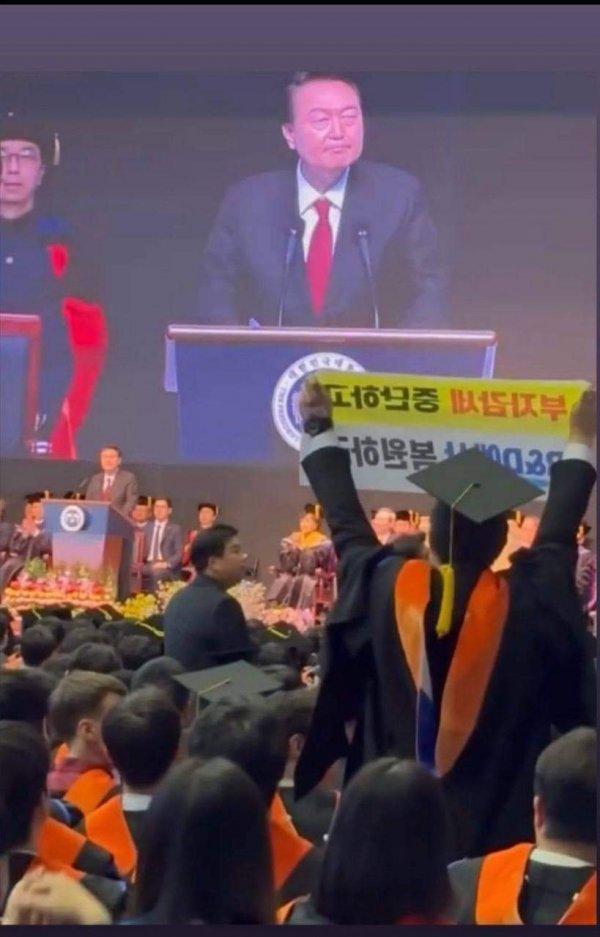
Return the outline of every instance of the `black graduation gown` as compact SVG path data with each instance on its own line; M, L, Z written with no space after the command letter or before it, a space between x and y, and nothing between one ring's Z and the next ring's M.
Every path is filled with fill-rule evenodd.
M550 492L534 547L517 553L507 575L510 599L505 628L475 726L454 765L442 779L453 826L453 857L475 856L532 838L531 811L533 769L538 756L551 739L552 726L564 731L581 724L593 724L595 713L595 675L585 640L585 625L577 597L574 574L576 559L575 533L595 481L595 469L582 460L564 460L552 467ZM305 457L302 464L329 524L339 561L339 598L327 622L322 667L322 683L312 724L295 774L296 796L301 797L320 780L328 766L341 757L347 756L347 777L368 761L387 754L415 758L415 718L416 690L397 633L393 596L395 577L408 556L416 555L414 540L398 541L395 546L380 548L362 509L351 476L348 452L330 445ZM439 607L439 573L432 578L432 597L425 616L425 630L431 635ZM457 569L457 594L465 596L475 582L472 570ZM359 722L349 747L343 721L355 718ZM455 621L449 640L455 643L461 621Z

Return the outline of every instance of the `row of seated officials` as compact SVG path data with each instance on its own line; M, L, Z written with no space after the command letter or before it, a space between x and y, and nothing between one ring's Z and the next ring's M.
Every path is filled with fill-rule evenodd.
M338 765L303 802L293 799L292 776L315 705L315 690L302 685L301 674L315 650L314 639L266 629L255 637L265 660L273 661L273 634L279 635L280 666L294 674L281 691L265 698L248 688L244 697L233 682L230 694L208 703L208 693L195 698L180 681L182 666L161 654L160 641L133 622L109 620L102 613L88 612L88 620L26 614L18 645L9 614L0 611L0 862L7 873L0 878L0 913L7 924L197 923L214 924L443 924L594 923L596 918L596 731L579 728L554 741L538 759L532 803L535 842L513 843L489 856L454 860L443 795L438 779L416 763L387 757L369 763L356 774L341 795Z

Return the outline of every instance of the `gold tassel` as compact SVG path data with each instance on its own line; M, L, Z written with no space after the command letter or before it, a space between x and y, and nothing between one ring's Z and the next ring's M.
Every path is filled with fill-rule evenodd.
M439 569L442 580L442 594L438 619L436 625L436 633L439 638L446 636L451 630L455 591L455 574L453 566L449 564L442 564Z

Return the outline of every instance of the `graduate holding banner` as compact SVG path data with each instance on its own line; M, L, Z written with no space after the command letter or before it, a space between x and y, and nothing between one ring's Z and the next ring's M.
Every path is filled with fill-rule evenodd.
M476 856L520 842L532 841L531 807L534 763L556 727L561 732L582 724L593 724L595 716L595 676L585 639L585 626L575 588L576 534L596 478L591 458L596 422L596 394L571 384L540 417L541 397L527 402L536 415L491 416L506 422L508 434L517 434L524 452L535 432L522 433L527 420L537 420L537 436L555 445L561 431L569 439L561 455L547 459L548 449L535 445L542 457L526 457L538 466L541 483L549 473L549 495L533 547L514 555L507 575L493 574L489 568L505 543L508 511L542 494L543 489L483 454L473 444L446 459L440 440L457 440L457 428L444 412L444 393L429 399L429 427L418 410L396 409L386 428L410 447L418 418L436 457L427 468L392 470L398 490L419 487L437 498L431 517L430 543L437 563L421 558L420 544L408 537L381 548L358 500L352 473L360 470L342 439L351 425L360 439L366 421L357 404L365 395L342 399L310 377L299 400L304 429L301 465L325 514L339 559L339 597L327 623L321 686L313 722L296 771L296 796L301 797L316 785L330 764L346 756L348 777L367 761L388 754L417 759L441 777L452 819L455 857ZM380 387L385 375L349 375L352 382ZM487 381L480 393L501 393L500 382ZM372 420L373 436L380 432L384 409ZM334 432L332 396L336 415L352 399ZM393 377L397 385L430 379ZM363 487L379 486L366 478Z

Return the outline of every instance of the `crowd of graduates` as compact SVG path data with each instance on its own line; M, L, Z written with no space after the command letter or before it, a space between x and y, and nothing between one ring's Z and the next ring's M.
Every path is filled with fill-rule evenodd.
M506 904L491 886L483 894L481 881L505 881L486 869L484 859L448 864L451 852L445 802L439 779L416 762L389 757L376 759L359 770L342 792L342 765L337 763L312 793L295 801L292 777L315 707L318 633L300 637L291 628L254 629L255 657L247 673L211 704L185 686L184 667L164 654L160 638L135 621L118 620L103 608L73 616L66 606L24 613L20 635L8 610L0 611L2 667L0 674L0 905L5 924L200 923L208 924L447 923L508 923ZM557 739L540 758L536 771L535 844L515 847L523 869L532 850L557 849L566 860L568 887L554 894L550 909L540 899L545 883L533 883L519 905L519 913L534 920L542 903L547 924L566 917L587 924L595 912L596 731L580 728ZM261 675L270 677L281 689L264 696Z

